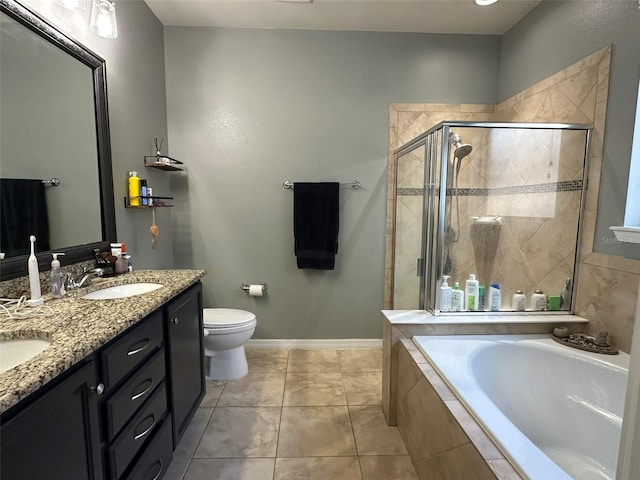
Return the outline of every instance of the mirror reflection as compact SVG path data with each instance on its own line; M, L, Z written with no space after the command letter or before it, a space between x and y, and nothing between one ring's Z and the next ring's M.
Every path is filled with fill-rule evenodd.
M71 246L104 240L102 228L99 173L99 162L94 85L94 72L92 68L4 13L0 11L0 100L2 107L0 111L0 178L0 213L2 241L0 250L8 257L26 254L29 248L29 234L35 234L37 251L57 250ZM61 180L57 187L47 182L53 178Z

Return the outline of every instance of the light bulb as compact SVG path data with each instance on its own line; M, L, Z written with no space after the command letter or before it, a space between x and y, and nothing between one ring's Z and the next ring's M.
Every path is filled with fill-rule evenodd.
M486 6L491 5L497 2L499 0L475 0L475 3L480 6Z
M91 16L90 28L98 35L105 38L117 38L117 27L114 4L106 0L93 0L93 4Z

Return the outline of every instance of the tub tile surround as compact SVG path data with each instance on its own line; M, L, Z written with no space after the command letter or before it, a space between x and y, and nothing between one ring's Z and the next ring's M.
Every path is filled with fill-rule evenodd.
M22 319L10 319L3 316L0 320L0 335L4 338L44 338L52 343L40 354L14 368L0 374L0 411L5 411L81 360L202 278L207 272L203 270L140 270L110 278L94 280L88 287L77 290L60 299L53 299L49 294L43 295L45 306L51 308L53 315ZM142 295L110 300L83 300L81 296L92 291L113 286L138 282L161 283L164 287ZM17 287L14 291L19 295L26 293ZM13 286L20 281L6 281Z
M398 367L406 379L398 384L398 427L420 480L442 479L513 480L521 480L522 478L455 396L411 340L403 339L398 344Z
M588 171L589 184L586 195L580 242L577 289L576 313L590 321L585 327L586 333L595 334L604 328L610 332L612 342L625 352L630 351L637 288L640 283L640 261L594 252L595 231L600 175L603 165L603 148L612 46L598 51L497 105L391 104L389 108L389 140L385 296L385 308L393 308L394 253L395 165L393 150L443 120L511 121L534 122L564 122L593 124ZM565 237L564 218L577 208L576 192L556 192L554 217L543 221L537 218L519 217L504 218L495 270L498 280L511 276L507 281L525 284L529 290L542 286L544 291L552 291L571 273L573 252ZM456 245L459 259L457 278L465 278L476 269L471 245ZM549 241L558 248L551 248L545 265L535 265L527 263L527 254ZM575 159L570 159L559 168L558 180L573 179ZM396 272L395 277L406 278L415 273L415 260L395 265L403 272ZM485 202L470 206L468 197L461 197L461 211L477 210L482 214ZM562 150L547 141L544 145L547 151L563 154ZM544 194L518 195L519 204L535 195L540 200ZM407 222L418 222L420 213L411 218L403 208ZM521 268L516 272L501 265L518 264ZM520 176L515 167L504 171ZM464 168L460 174L461 186L464 175ZM524 208L532 208L526 202ZM399 197L400 202L407 200Z
M409 340L416 335L462 335L533 334L550 333L556 327L567 327L571 332L583 331L589 320L576 315L564 314L540 314L528 313L524 315L450 315L434 316L423 310L387 310L382 312L383 338L382 399L383 412L389 425L398 424L399 392L401 383L412 382L413 378L408 370L399 367L399 351L404 340ZM427 361L417 349L408 349L414 361L419 365ZM431 374L427 375L436 389L440 384ZM449 389L445 386L438 390L445 398L448 394L442 392Z

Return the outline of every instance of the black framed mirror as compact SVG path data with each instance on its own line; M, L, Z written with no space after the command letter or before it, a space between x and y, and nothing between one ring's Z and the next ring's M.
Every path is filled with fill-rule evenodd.
M45 188L55 193L44 193L52 240L41 243L49 248L36 253L41 271L49 269L52 251L65 253L62 265L93 259L93 248L106 248L116 237L114 196L108 115L105 61L87 48L65 35L43 18L14 0L0 0L0 20L3 37L1 48L3 74L0 92L3 108L0 177L14 177L47 180L61 170L60 186ZM27 275L27 255L18 253L0 260L0 281ZM9 202L5 200L3 208L8 208ZM73 77L69 70L78 71ZM28 245L28 236L23 242Z

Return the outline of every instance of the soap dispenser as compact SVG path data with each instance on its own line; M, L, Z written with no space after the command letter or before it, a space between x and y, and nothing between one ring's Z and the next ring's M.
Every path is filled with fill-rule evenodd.
M64 285L64 275L60 268L60 262L58 259L58 255L66 255L63 253L52 253L53 259L51 263L51 290L53 298L62 298L66 293Z
M452 307L452 289L447 282L450 276L446 275L443 275L443 280L442 284L440 288L440 300L441 304L439 309L444 312L450 312Z

